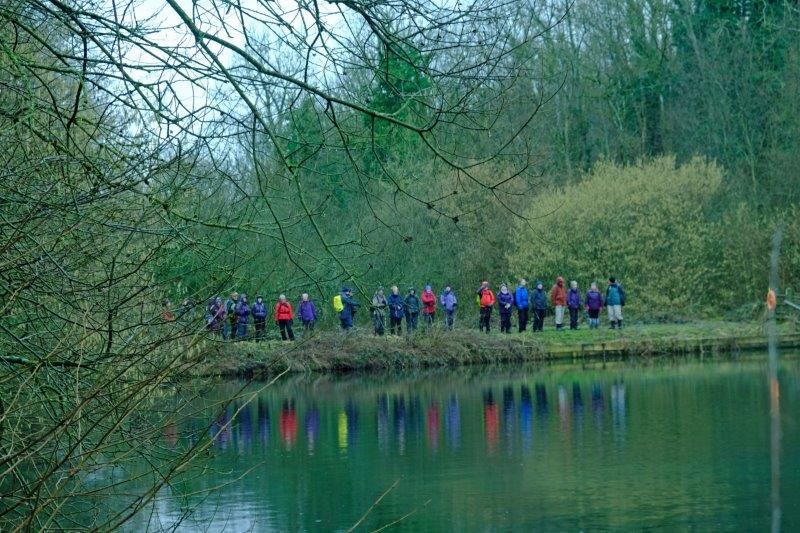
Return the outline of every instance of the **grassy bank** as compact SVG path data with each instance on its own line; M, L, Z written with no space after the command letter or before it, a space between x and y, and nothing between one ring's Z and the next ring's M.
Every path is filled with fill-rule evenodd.
M243 376L268 376L288 369L294 372L340 372L376 369L404 369L428 367L610 356L649 356L665 354L710 353L741 349L756 349L765 347L764 327L758 323L698 322L685 324L635 325L622 330L602 329L598 330L558 331L551 329L535 335L531 333L505 335L495 332L487 335L474 330L466 329L449 332L439 330L402 337L387 336L378 338L362 330L345 334L339 331L321 331L292 343L270 340L263 342L216 343L209 349L204 362L195 369L194 375ZM800 346L800 330L793 324L784 324L779 327L785 346Z

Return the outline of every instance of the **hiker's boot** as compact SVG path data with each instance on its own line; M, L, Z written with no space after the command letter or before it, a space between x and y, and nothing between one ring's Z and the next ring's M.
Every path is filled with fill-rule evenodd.
M616 321L611 321L610 324L610 329L616 329Z
M622 329L622 320L619 320L618 323L618 329Z

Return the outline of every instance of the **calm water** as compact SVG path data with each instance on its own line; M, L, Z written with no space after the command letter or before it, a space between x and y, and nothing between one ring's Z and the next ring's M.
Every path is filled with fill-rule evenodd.
M364 519L361 530L373 530L402 519L394 528L408 531L577 530L658 528L712 530L767 530L770 524L769 404L765 362L753 357L747 360L665 362L644 366L631 363L558 367L451 370L400 377L393 375L291 379L258 392L244 408L243 402L201 410L191 423L165 429L164 442L176 448L217 433L210 467L203 474L161 492L152 513L130 526L171 527L187 507L199 507L179 528L236 531L344 530L355 524L384 491L395 485ZM782 447L781 492L784 531L800 531L800 362L784 361L781 370ZM221 383L205 401L232 394L241 383Z

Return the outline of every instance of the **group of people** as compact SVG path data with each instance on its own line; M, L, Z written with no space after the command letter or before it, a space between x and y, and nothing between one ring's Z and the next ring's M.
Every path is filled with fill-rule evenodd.
M479 329L489 333L493 308L497 305L499 310L501 332L510 333L513 310L517 310L519 333L526 331L529 320L529 311L533 311L533 331L542 331L544 326L544 318L550 306L554 308L554 320L556 329L560 330L564 328L565 309L569 312L569 329L578 329L580 309L587 311L590 329L599 328L599 312L606 306L611 329L621 328L623 319L622 310L625 304L625 292L615 278L610 276L604 297L598 289L597 283L591 283L590 288L582 297L576 281L571 281L569 289L566 288L564 278L559 276L547 295L541 281L537 280L532 291L528 291L526 279L520 279L515 291L511 293L507 285L502 284L498 295L491 290L487 281L483 282L477 291L477 298L480 309Z
M255 330L254 339L260 341L265 339L266 322L268 314L268 310L262 295L257 295L254 303L250 306L246 295L233 292L225 302L218 296L211 299L206 307L205 320L207 329L216 333L220 333L224 340L238 339L242 340L248 338L248 326L252 315ZM293 322L295 317L295 312L291 303L287 299L282 293L274 307L274 317L282 339L292 341L294 340ZM298 305L298 315L305 330L313 330L318 316L318 310L308 294L304 292Z
M397 285L390 288L391 293L387 297L382 287L378 288L371 301L371 309L374 333L380 336L384 334L386 317L389 317L389 330L391 334L400 335L402 331L402 321L406 321L406 329L409 334L414 333L418 326L419 317L421 314L426 329L434 324L437 306L437 298L430 285L425 285L422 294L418 296L414 287L409 287L406 296L401 296ZM453 329L455 322L455 315L458 302L456 297L450 286L446 286L439 298L438 302L444 312L444 325L447 330Z
M569 329L578 329L581 309L587 311L589 328L598 328L601 309L606 308L611 329L622 328L622 309L625 304L625 293L614 277L609 278L604 296L599 290L597 283L592 283L586 294L581 294L576 281L571 281L567 289L563 276L559 276L547 294L542 282L537 280L530 292L525 279L520 279L513 293L504 282L496 295L486 280L476 290L476 300L479 310L479 329L488 333L491 328L491 319L494 307L498 307L501 333L510 333L512 316L516 308L519 333L526 331L532 311L533 332L542 331L548 308L553 307L555 328L559 330L564 328L565 312L569 313ZM405 295L401 295L398 286L391 286L388 296L382 286L375 292L369 305L374 335L383 336L388 328L390 334L401 335L404 320L407 333L412 334L418 329L420 314L426 330L436 322L437 306L443 311L443 328L450 330L454 328L458 301L451 287L447 285L438 298L430 285L425 285L421 294L417 295L415 287L409 287ZM205 315L206 327L211 331L220 333L223 339L244 339L248 337L248 326L252 315L256 342L264 339L268 312L262 296L256 296L256 301L250 306L246 295L233 292L224 303L219 296L209 300ZM332 305L343 330L351 330L355 315L360 305L354 298L352 288L345 286L333 299ZM274 308L274 318L283 340L294 341L293 323L296 313L284 294L279 296ZM305 331L313 330L320 313L307 293L303 293L297 311Z

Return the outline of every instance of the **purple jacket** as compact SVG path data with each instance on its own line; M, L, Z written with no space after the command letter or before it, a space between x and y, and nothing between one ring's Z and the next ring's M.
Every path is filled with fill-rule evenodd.
M239 302L235 305L235 312L240 322L247 322L248 318L250 314L250 306L246 303L240 298Z
M599 291L590 290L586 294L586 308L593 311L602 309L603 304L602 296Z
M511 292L505 293L499 292L497 295L497 300L499 309L501 314L511 314L514 302L514 297ZM508 308L506 308L506 304L510 304Z
M317 320L317 311L312 301L308 300L309 301L301 301L298 306L300 319L304 321Z
M440 296L440 305L445 308L446 311L453 311L457 304L457 300L455 294L451 291L447 292L443 292Z
M578 290L574 289L569 289L567 296L567 306L572 309L579 309L581 306L581 296Z

